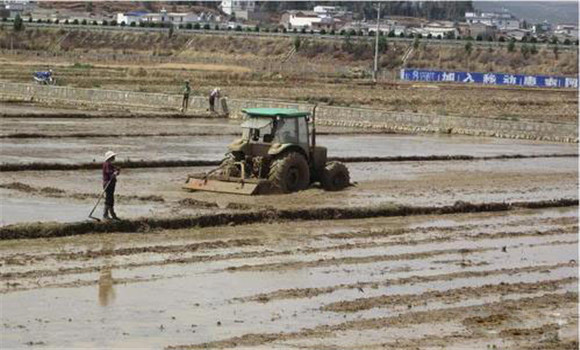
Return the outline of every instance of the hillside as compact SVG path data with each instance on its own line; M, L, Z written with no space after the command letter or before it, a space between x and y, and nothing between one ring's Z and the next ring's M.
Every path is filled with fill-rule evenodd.
M252 68L266 64L279 64L297 43L292 38L254 37L226 35L196 35L175 32L170 38L165 32L137 32L46 29L26 29L23 33L14 33L10 30L0 31L0 48L4 49L13 48L19 50L46 52L66 52L84 55L88 59L92 56L100 57L104 54L115 54L118 59L123 59L123 55L140 55L145 61L152 55L156 62L161 56L165 60L173 62L186 62L199 60L240 64L245 61ZM433 43L421 42L408 58L404 65L408 67L457 70L486 71L526 74L574 75L578 73L578 51L562 50L555 54L552 47L527 45L525 52L520 45L512 53L505 47L488 48L476 46L468 51L462 46L443 46ZM374 48L372 41L353 38L344 40L301 39L298 51L293 56L294 60L304 60L309 64L325 66L326 70L342 66L368 68L372 67ZM403 58L410 47L410 43L387 41L387 45L383 48L380 59L380 67L389 70L403 67Z

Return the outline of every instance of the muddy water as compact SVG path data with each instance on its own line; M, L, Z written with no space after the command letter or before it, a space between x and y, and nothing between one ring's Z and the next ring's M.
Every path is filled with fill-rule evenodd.
M19 198L14 196L10 196L8 191L0 190L0 197L3 201L0 205L0 225L5 225L23 222L33 222L37 221L44 222L48 221L65 222L71 222L89 220L88 216L96 203L96 199L91 202L87 201L81 202L64 199L38 198ZM131 213L132 216L145 216L153 214L162 210L161 206L149 203L144 203L140 204L124 204L123 213ZM103 200L95 211L93 216L101 219L103 212Z
M33 118L3 118L0 127L0 134L4 135L17 134L25 134L58 135L64 136L74 134L83 134L100 136L110 134L128 134L126 135L165 133L175 134L194 133L208 133L223 134L238 133L240 121L224 119L182 119L160 118L133 118L129 119L117 118Z
M43 162L48 163L74 163L99 162L106 151L112 149L119 153L118 160L217 160L222 159L229 143L233 140L233 136L215 135L217 136L155 137L114 138L44 139L1 139L0 146L3 151L0 157L0 162L15 163ZM577 146L572 144L553 144L536 142L455 136L417 135L413 136L393 135L323 135L318 138L319 143L329 148L328 155L332 157L342 157L365 156L371 157L390 156L470 155L475 156L490 156L504 154L520 154L529 155L563 153L577 153Z
M252 333L298 332L303 329L419 312L447 311L457 307L467 308L448 329L443 322L436 322L444 333L456 328L465 332L460 320L482 314L477 308L493 303L522 300L527 297L566 293L577 288L577 280L565 280L577 275L577 268L570 260L578 261L577 227L571 226L577 218L577 207L559 210L535 210L509 214L450 215L435 217L400 218L254 225L196 230L169 231L152 235L101 235L39 241L19 246L12 242L0 242L0 255L4 260L3 273L29 271L30 277L5 277L8 287L4 287L2 298L3 309L4 347L20 347L29 342L44 342L47 347L127 347L160 348L168 345L197 344ZM117 254L115 250L133 246L161 245L177 247L195 242L234 239L259 239L256 246L214 249L210 247L190 252ZM353 312L326 311L321 309L337 302L360 302L361 297L369 299ZM522 302L518 310L542 323L554 318ZM409 233L386 235L379 241L372 237L364 238L364 232L388 230L392 228L415 229ZM78 255L66 257L67 252L83 253L97 248L110 253L85 259ZM171 262L171 260L201 254L213 256L216 260ZM330 232L353 233L352 238L332 239L326 236ZM561 228L561 233L538 235L535 230ZM390 303L373 305L371 299L393 297ZM275 297L276 292L294 288L290 297ZM263 293L270 295L261 302L245 300ZM564 304L554 303L549 309L551 313L561 312ZM572 320L561 316L554 319L566 326ZM259 256L227 255L240 252L256 252ZM410 327L419 330L429 324L426 320ZM326 291L320 294L301 292L312 288ZM515 228L519 230L508 237L498 236ZM289 250L289 254L267 256L268 252L282 252ZM387 243L383 246L360 246L364 243ZM409 278L436 278L430 281L404 280ZM386 340L385 335L375 334L373 341ZM401 333L401 340L413 338L411 333ZM246 270L246 266L263 265L259 270ZM308 339L298 337L291 342L308 343ZM487 236L476 238L475 234L484 230ZM23 261L9 260L29 254ZM431 240L443 237L448 239L438 243ZM309 247L326 250L308 252ZM155 265L133 265L155 261ZM273 346L285 348L284 341ZM352 329L345 325L343 335ZM54 271L53 276L41 271Z
M578 178L578 158L539 158L510 160L370 163L348 163L352 179L357 185L342 192L327 192L315 187L297 194L250 197L246 196L184 191L181 187L189 173L209 171L210 167L153 169L124 169L118 182L117 195L157 196L165 202L129 201L118 200L117 211L124 217L133 218L146 215L162 216L191 215L209 212L200 206L179 204L183 199L191 199L225 208L231 203L240 204L258 210L266 207L293 208L328 206L367 206L389 204L402 204L416 206L450 205L459 200L471 202L534 201L545 199L577 198ZM67 195L78 193L98 193L100 189L100 174L98 170L40 172L34 171L3 173L2 184L21 183L39 189L48 187L65 191L63 198L53 198L41 193L30 193L13 190L2 190L0 194L5 200L5 210L2 216L5 222L37 221L41 220L76 221L93 207L94 200L67 200ZM44 211L42 203L51 207ZM67 210L58 210L61 206ZM41 210L29 210L36 207Z

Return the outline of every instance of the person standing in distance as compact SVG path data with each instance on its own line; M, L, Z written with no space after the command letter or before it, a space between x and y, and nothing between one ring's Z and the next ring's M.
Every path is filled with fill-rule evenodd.
M117 216L114 210L114 196L117 179L117 177L120 173L120 169L119 169L113 165L116 155L113 151L107 151L105 155L105 160L103 164L102 172L103 176L103 186L105 193L105 204L103 218L106 219L120 220Z
M185 113L187 110L189 102L189 98L191 91L190 83L189 80L185 80L183 91L183 98L182 102L181 113Z

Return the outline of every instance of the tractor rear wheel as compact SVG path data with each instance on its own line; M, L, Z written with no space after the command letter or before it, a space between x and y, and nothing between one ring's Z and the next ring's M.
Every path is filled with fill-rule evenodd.
M321 179L321 183L323 188L328 191L336 191L344 189L350 185L350 175L347 167L343 163L339 162L330 162L327 163L322 175Z
M310 173L308 164L304 156L296 152L289 152L274 160L270 166L269 177L270 182L284 193L294 192L307 189L310 183Z

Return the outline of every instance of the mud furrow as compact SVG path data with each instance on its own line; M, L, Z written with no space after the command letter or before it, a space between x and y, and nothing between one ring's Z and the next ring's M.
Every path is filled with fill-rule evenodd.
M0 257L0 261L4 266L33 264L49 259L55 259L59 261L86 260L104 257L127 256L149 253L165 254L170 253L182 253L193 252L204 249L212 249L254 246L263 246L265 242L255 239L238 239L226 241L212 241L182 245L152 246L126 248L93 250L65 253L54 253L39 255L17 254ZM441 237L388 242L372 242L350 243L314 248L310 247L299 248L292 252L288 251L279 252L281 255L298 254L315 254L340 250L361 249L400 246L415 246L420 244L437 243L466 238L473 240L488 240L506 238L518 238L540 236L552 236L573 233L578 231L578 226L574 225L568 228L560 228L548 230L536 230L532 232L504 232L493 234L480 233L472 234L455 233L452 237L448 236L451 232L445 232L445 236Z
M422 226L410 228L385 229L375 230L367 230L352 232L345 232L326 234L316 237L334 239L338 240L360 238L379 238L384 237L418 233L427 233L441 231L445 231L446 233L481 230L483 228L494 227L498 226L505 227L520 227L529 225L530 221L526 219L512 222L497 224L485 224L487 223L450 226ZM540 224L549 225L553 224L577 226L578 220L575 218L547 218L534 221L532 228Z
M226 254L204 255L199 255L183 258L164 259L163 261L150 261L142 263L132 263L111 265L111 269L126 269L157 266L163 266L175 264L190 264L206 262L210 262L249 258L289 255L293 252L289 251L278 252L266 250L267 251L246 252L242 252ZM101 266L91 266L89 267L82 267L60 268L57 270L33 270L22 272L6 272L0 274L0 278L5 279L33 278L48 277L52 277L65 275L91 273L100 271Z
M515 313L523 308L530 310L548 309L554 306L567 304L576 305L578 293L567 292L563 294L558 293L546 294L540 296L501 301L472 306L453 307L429 311L408 312L397 316L349 321L334 325L322 325L312 328L307 328L296 332L278 333L252 333L226 339L198 344L169 346L165 349L198 349L219 348L254 347L274 342L308 338L332 336L336 332L350 330L358 330L381 329L391 327L401 328L419 324L434 324L465 319L466 315L477 313Z
M339 258L321 259L314 261L298 261L274 263L269 263L253 265L232 266L227 268L228 271L273 271L293 269L304 269L318 267L347 265L352 264L363 264L379 262L392 261L412 260L441 255L454 254L461 254L463 255L494 250L499 249L495 247L490 247L486 248L475 248L447 249L415 253L408 253L393 255L374 255L359 257L347 257ZM554 242L539 244L530 244L529 247L546 245L563 244L576 244L578 241L565 242ZM507 246L505 248L515 248L519 246Z
M138 118L163 119L223 119L227 120L227 116L221 116L207 113L203 114L187 114L170 112L164 113L139 113L126 111L122 112L92 112L88 111L84 112L51 112L45 111L42 113L28 113L24 112L14 113L0 113L0 118L15 118L38 119L54 118L71 119L134 119Z
M77 200L96 199L102 195L93 193L76 193L78 192L71 193L61 189L52 187L35 187L19 182L12 182L10 183L0 184L0 188L26 193L37 195L41 195L45 197L74 199ZM132 200L140 201L165 202L164 198L158 195L139 196L137 195L116 195L116 198L122 201L134 201Z
M448 155L440 156L436 155L426 156L397 156L375 157L329 157L328 161L340 161L346 163L383 162L434 161L474 161L497 160L522 159L545 158L577 158L579 154L554 154L524 155L520 154L514 155L481 156L459 155ZM94 162L92 163L78 163L74 164L54 163L42 163L34 162L32 163L4 163L0 164L0 172L33 171L72 170L89 170L101 168L102 164ZM161 168L184 167L215 166L220 164L222 160L160 160L158 161L118 161L116 164L121 168Z
M124 138L141 137L184 137L189 136L193 137L198 136L240 136L242 132L218 132L198 132L176 133L167 132L155 133L130 133L106 134L84 133L51 134L35 133L18 133L4 134L0 135L0 139L57 139L80 138L115 138L120 137ZM326 132L317 131L317 135L323 136L332 135L354 135L358 136L384 134L393 134L389 132L375 131L348 131L336 130L338 131Z
M0 289L0 294L8 292L12 293L44 288L75 288L93 286L103 282L98 279L93 280L77 280L73 282L52 283L40 284L42 283L37 283L29 287L21 287L19 283L6 282L6 289ZM151 282L173 278L178 278L182 276L177 275L175 276L162 276L146 277L124 278L115 278L110 281L111 285L123 285L135 283Z
M275 263L252 265L230 266L224 270L229 271L260 271L273 270L296 269L344 264L363 264L376 262L410 260L420 259L451 254L460 254L464 256L475 253L497 250L497 247L481 247L476 248L446 249L413 253L407 253L391 255L375 255L359 257L349 257ZM291 256L305 253L305 249L277 251L270 250L209 255L199 255L181 258L165 259L161 261L150 261L139 263L132 263L111 265L111 269L125 269L156 266L163 266L175 264L187 264L256 258ZM0 273L0 278L7 279L51 277L65 275L99 272L101 266L61 268L57 270L32 270L21 272L6 272ZM571 244L577 242L559 241L539 244L529 244L528 247L560 244ZM327 248L311 248L308 253L315 254ZM520 247L520 245L506 246L507 249Z
M214 133L195 132L191 133L135 133L129 134L125 133L119 134L105 134L83 133L57 134L24 133L17 133L0 135L0 139L52 139L75 138L111 138L150 137L184 137L189 136L193 137L198 136L239 136L240 132L222 132Z
M0 240L12 239L58 237L85 234L120 232L147 232L160 229L178 229L194 227L211 227L229 225L238 225L265 222L310 220L362 219L366 218L420 215L437 215L461 213L490 212L498 212L530 208L536 209L543 208L578 206L578 199L563 198L563 199L532 202L517 202L509 203L503 202L481 203L476 204L464 202L457 202L451 206L428 207L397 205L387 206L348 208L322 208L300 209L251 211L236 213L225 213L186 217L164 218L143 218L131 220L104 222L52 223L18 224L5 226L0 228Z
M542 265L493 270L473 271L466 271L428 276L416 276L394 279L388 279L383 281L373 282L361 282L324 287L284 289L268 293L264 293L242 298L235 299L236 301L247 302L259 302L264 303L275 300L287 299L310 298L325 294L329 294L339 290L359 289L376 289L380 287L421 283L443 281L466 278L474 278L498 275L510 275L524 273L530 273L577 265L576 263L568 262L549 265Z
M440 291L429 291L424 293L418 294L383 295L375 297L363 298L352 300L335 302L325 305L320 308L322 311L341 312L355 312L375 308L379 308L394 305L413 305L435 301L446 303L458 301L471 298L478 298L488 294L523 293L534 293L540 291L554 291L567 284L579 281L577 277L569 277L556 280L547 280L530 283L524 282L509 284L511 283L490 284L474 287L465 287Z
M90 250L78 252L56 253L52 253L41 255L32 255L22 254L10 255L0 259L4 265L24 265L27 261L31 261L35 263L49 259L54 259L59 261L78 260L89 260L104 257L116 257L150 253L159 254L196 252L201 250L205 250L229 248L253 246L260 246L264 244L258 239L234 239L230 240L211 241L179 245L151 246L112 249Z

